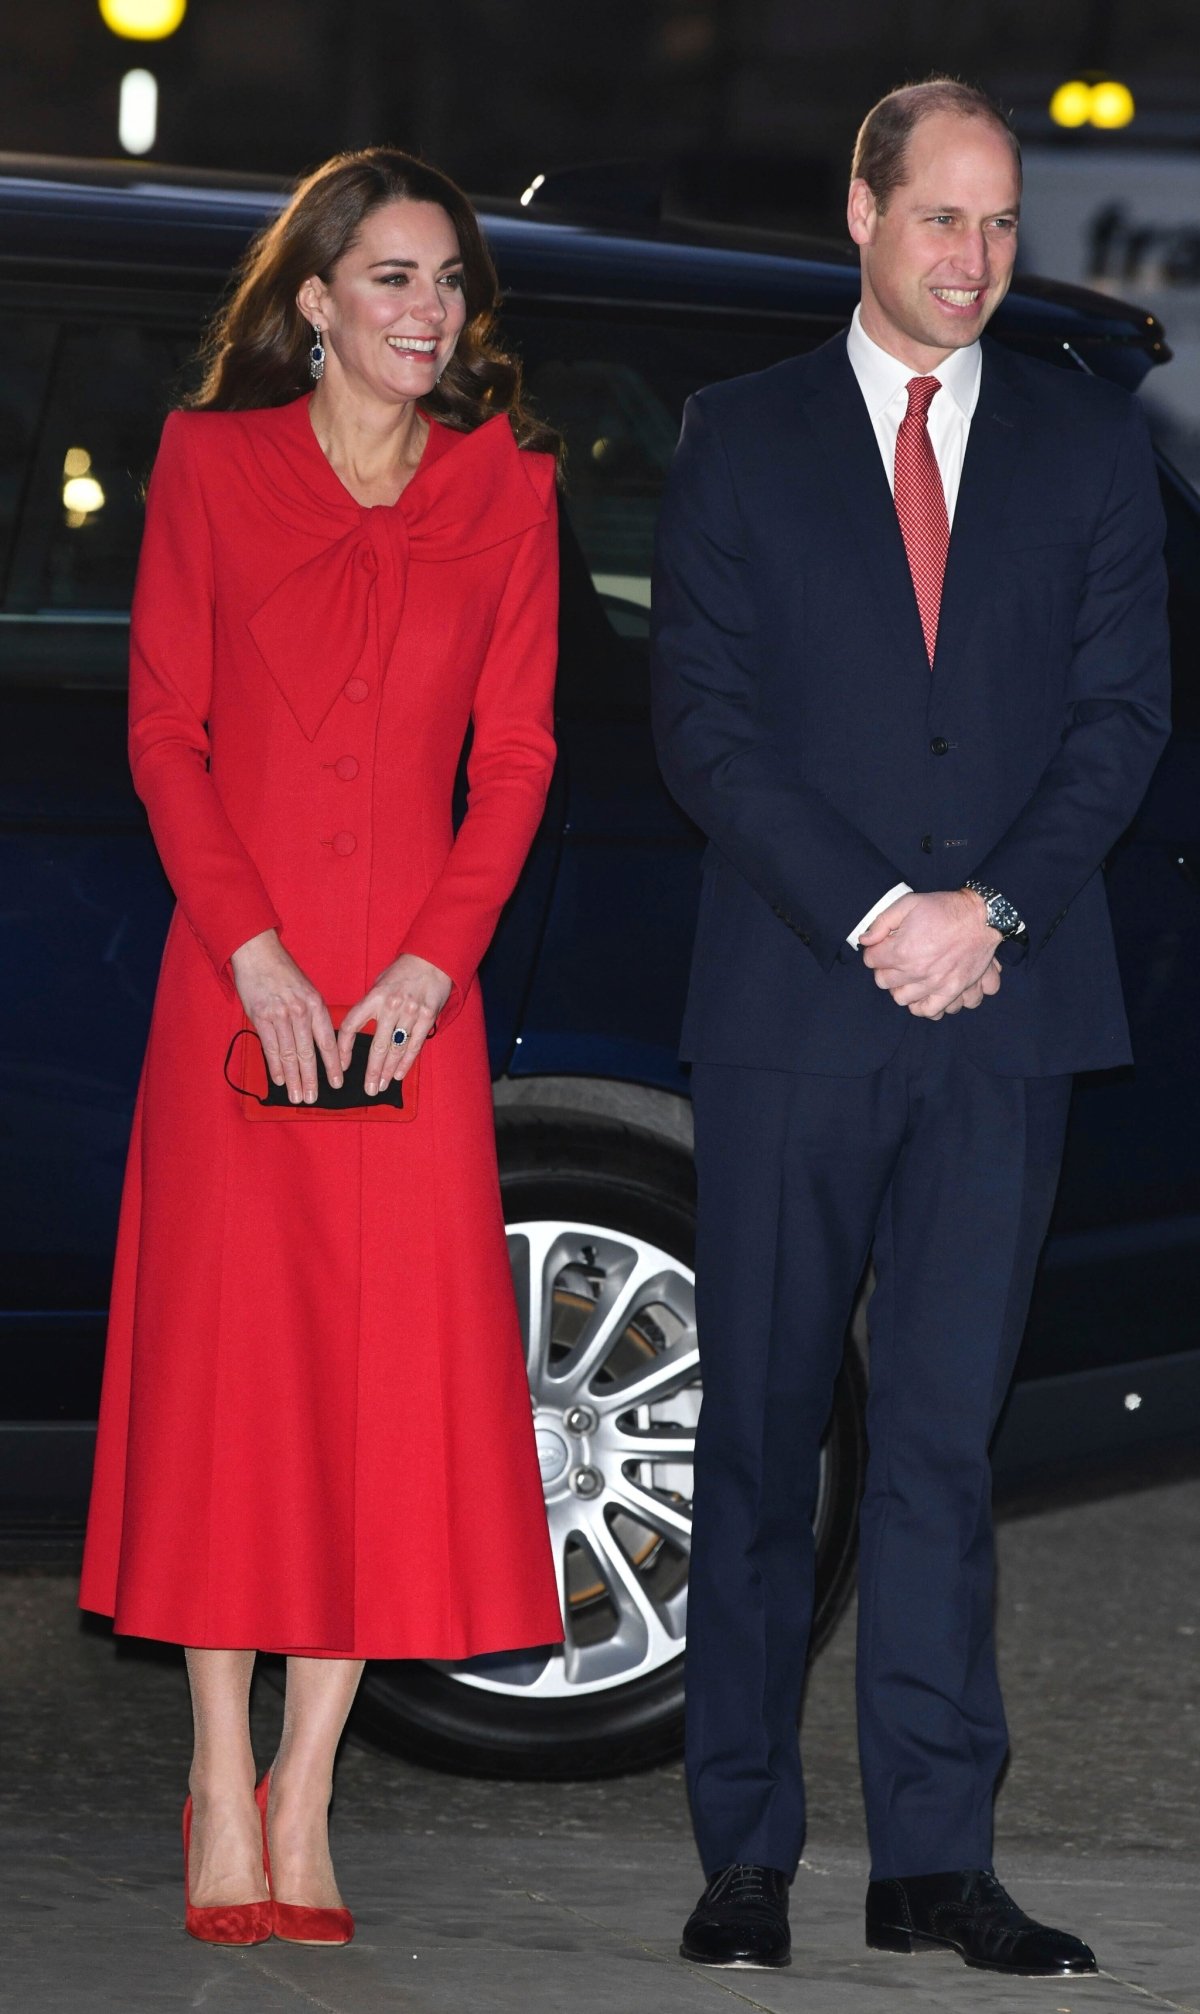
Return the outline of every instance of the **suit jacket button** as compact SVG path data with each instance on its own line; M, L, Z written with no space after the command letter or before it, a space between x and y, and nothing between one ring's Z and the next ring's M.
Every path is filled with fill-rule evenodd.
M357 759L350 755L343 755L334 765L335 774L341 780L349 781L354 779L358 774L359 766Z
M334 835L332 843L334 852L340 856L347 857L355 852L357 843L355 835L347 831L339 831Z
M923 853L930 854L933 849L933 839L931 834L925 834L920 841L920 847Z
M939 736L932 739L930 743L930 750L936 756L944 755L949 751L950 743L944 738Z
M353 676L343 686L343 694L350 702L359 703L366 699L370 690L368 682L361 677Z

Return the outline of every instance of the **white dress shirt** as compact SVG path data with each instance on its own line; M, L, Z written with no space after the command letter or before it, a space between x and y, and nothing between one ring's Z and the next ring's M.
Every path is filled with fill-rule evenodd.
M860 305L855 310L847 338L848 358L865 401L890 486L894 490L894 469L897 432L908 408L907 385L915 375L936 376L944 389L930 403L927 426L942 482L948 519L952 527L971 420L979 397L982 359L979 341L953 352L931 372L918 372L879 346L863 329ZM902 881L881 897L851 931L846 940L856 948L860 937L887 906L913 890Z

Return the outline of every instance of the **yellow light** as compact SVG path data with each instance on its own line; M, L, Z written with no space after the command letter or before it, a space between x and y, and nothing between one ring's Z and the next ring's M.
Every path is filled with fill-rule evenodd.
M1092 87L1082 80L1074 79L1064 83L1057 88L1051 99L1049 109L1051 117L1056 124L1069 128L1078 128L1087 123L1091 115Z
M1082 78L1071 79L1060 85L1051 98L1049 109L1051 118L1062 127L1077 129L1089 123L1100 129L1115 129L1128 125L1134 117L1136 108L1133 96L1128 87L1118 81L1101 77L1092 81Z
M79 447L70 447L64 456L63 472L65 477L79 477L87 474L91 467L91 456L86 449Z
M186 14L187 0L98 0L100 13L106 25L115 35L134 40L164 40L178 29Z
M1106 80L1095 85L1091 93L1090 121L1094 126L1105 129L1115 129L1129 125L1135 114L1135 104L1133 96L1127 86L1114 80Z
M63 504L68 513L83 518L101 509L105 502L105 494L100 483L92 475L79 475L68 478L64 483L62 495Z

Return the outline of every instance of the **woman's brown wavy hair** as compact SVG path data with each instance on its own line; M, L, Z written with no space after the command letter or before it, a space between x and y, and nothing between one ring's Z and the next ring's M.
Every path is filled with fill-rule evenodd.
M420 404L451 428L468 433L499 412L506 413L519 447L561 454L561 438L524 403L520 364L500 347L495 333L500 285L470 200L446 175L398 148L379 146L334 156L299 182L286 208L252 244L235 275L234 290L211 324L200 353L205 376L188 404L199 409L241 410L282 405L310 390L309 353L313 338L295 298L304 280L315 274L327 283L370 212L396 200L428 202L442 207L454 229L462 258L466 319L455 350L437 386Z

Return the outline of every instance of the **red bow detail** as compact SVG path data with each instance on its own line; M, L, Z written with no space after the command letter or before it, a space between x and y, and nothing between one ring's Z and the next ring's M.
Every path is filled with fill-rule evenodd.
M530 479L506 418L499 414L474 432L454 437L451 444L421 468L393 507L362 508L346 492L344 509L334 499L335 476L323 490L321 512L305 520L307 529L350 527L290 573L271 592L249 620L250 633L307 739L314 739L343 686L358 670L368 646L373 616L378 620L376 585L380 568L395 569L399 591L387 599L386 623L379 636L379 666L387 665L401 618L409 563L457 561L512 539L544 519L547 509Z

